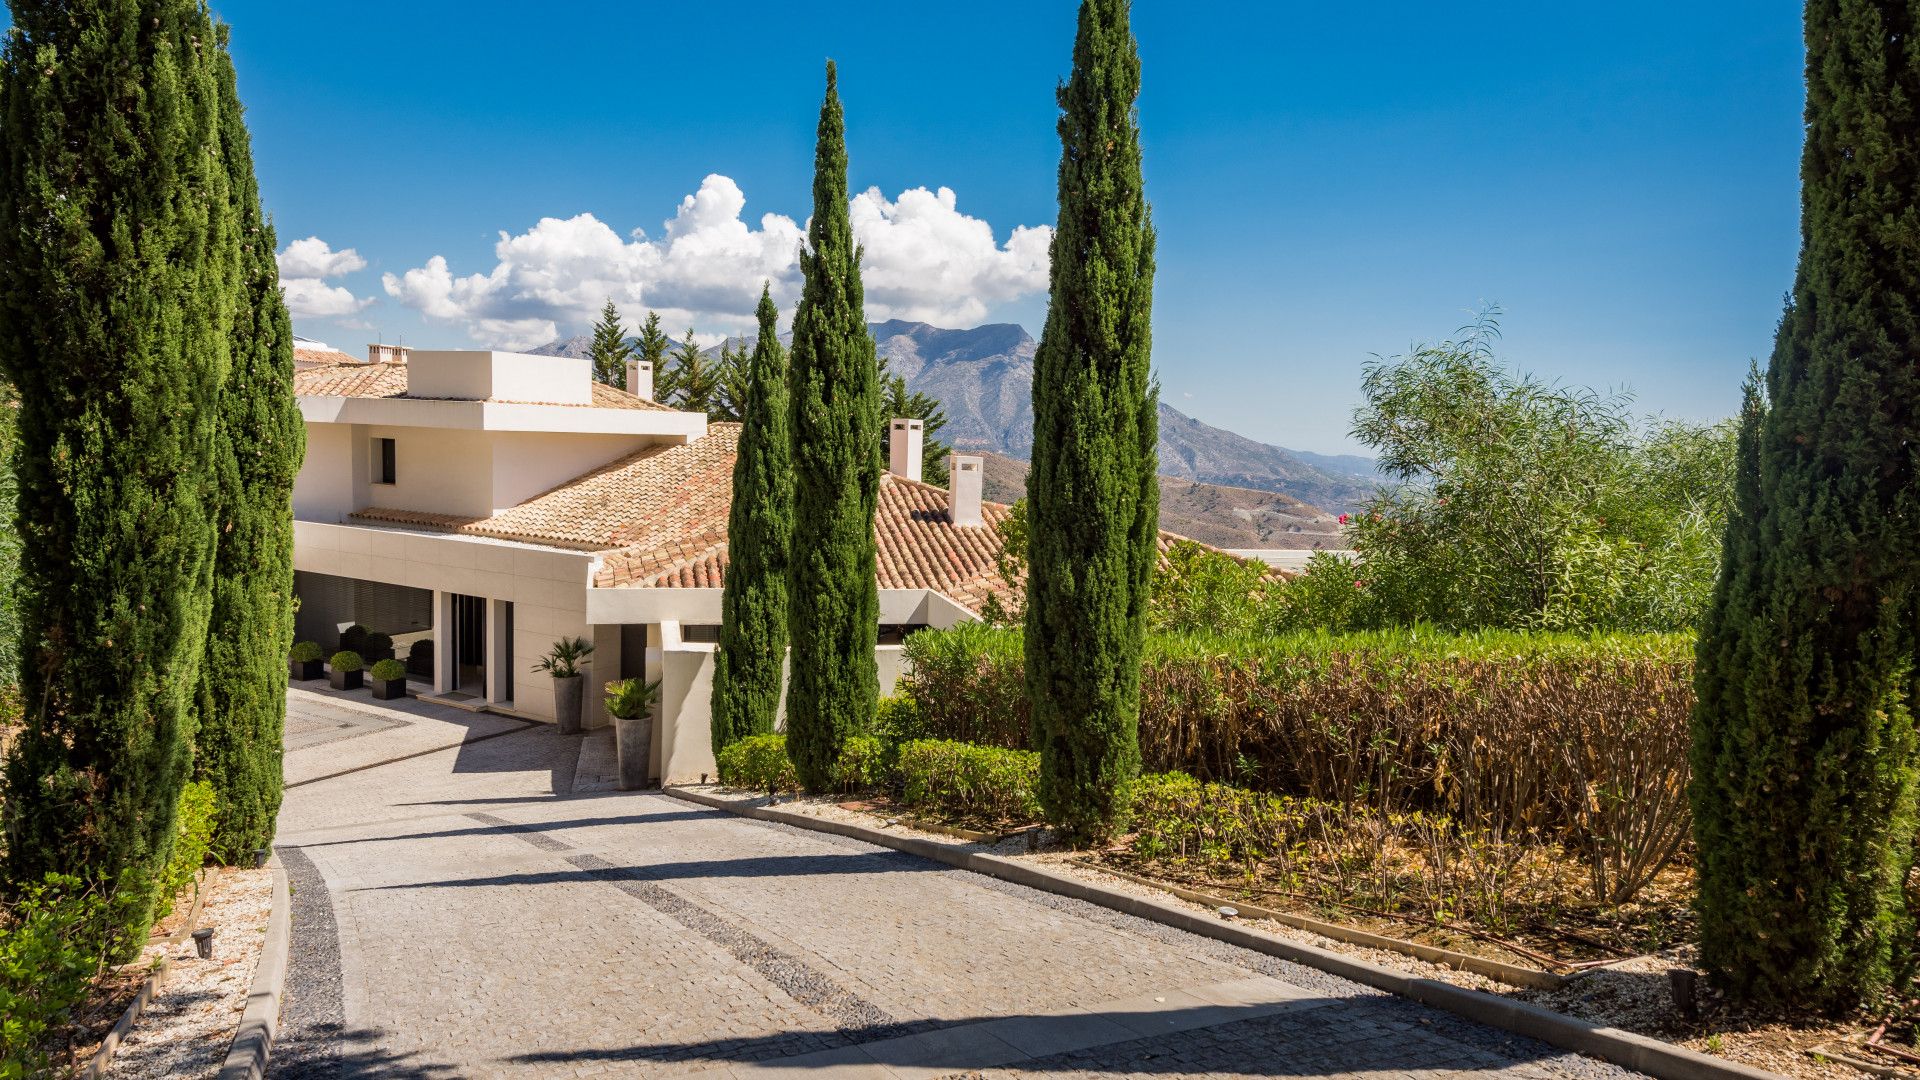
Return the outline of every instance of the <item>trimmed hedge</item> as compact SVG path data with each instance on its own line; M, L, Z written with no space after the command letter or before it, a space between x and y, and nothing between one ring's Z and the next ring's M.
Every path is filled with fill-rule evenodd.
M310 641L301 641L292 646L289 653L290 660L303 663L320 660L324 655L320 645L316 642Z
M878 785L883 782L888 772L887 762L888 749L880 738L870 735L853 735L842 744L841 752L834 768L834 778L841 791L849 793Z
M783 790L797 790L798 780L787 754L785 734L765 734L740 739L721 751L716 758L720 782L729 787L763 790L771 794Z
M1620 899L1632 894L1675 853L1688 834L1688 717L1693 703L1691 639L1683 635L1577 635L1501 632L1455 635L1417 629L1346 634L1303 633L1256 638L1151 636L1144 659L1139 737L1144 768L1383 811L1430 810L1505 836L1542 829L1558 831L1586 860L1595 893ZM899 690L914 701L915 734L1024 749L1028 738L1019 631L970 624L947 631L922 631L906 641L911 670Z
M331 656L330 665L334 671L350 673L363 670L366 662L360 653L350 650L342 650Z
M391 680L405 678L407 673L405 664L395 659L388 658L376 661L371 668L371 676L378 680Z
M210 852L216 811L216 797L212 785L206 781L196 781L183 786L177 805L175 838L172 849L158 885L154 918L156 923L169 915L176 897L190 885L195 885L195 879Z
M1038 820L1041 810L1034 791L1039 777L1039 756L1031 751L1003 749L954 741L922 739L901 744L897 768L901 783L903 804L915 807L930 806L951 813L994 820L1024 823Z

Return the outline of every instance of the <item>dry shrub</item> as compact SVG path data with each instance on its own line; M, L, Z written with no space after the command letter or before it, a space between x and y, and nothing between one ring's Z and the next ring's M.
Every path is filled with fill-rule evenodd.
M1497 850L1543 835L1563 843L1584 862L1594 900L1612 905L1629 899L1670 860L1688 836L1688 718L1693 702L1691 640L1679 635L1451 634L1412 630L1345 634L1309 633L1263 637L1151 637L1144 662L1139 738L1144 766L1380 814L1435 813L1462 824ZM913 674L902 687L920 708L923 735L1023 748L1026 722L1019 631L970 628L917 634L908 642Z

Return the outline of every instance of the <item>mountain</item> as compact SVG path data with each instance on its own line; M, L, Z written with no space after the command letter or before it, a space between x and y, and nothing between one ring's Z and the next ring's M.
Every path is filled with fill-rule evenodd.
M924 323L892 320L868 327L890 372L904 376L910 389L939 399L949 420L940 437L965 452L985 451L1024 461L1031 456L1033 359L1038 343L1018 324L992 324L960 330L938 328ZM1201 422L1162 402L1160 406L1160 469L1163 475L1210 485L1277 494L1336 513L1357 510L1379 485L1371 459L1349 455L1321 455L1265 444ZM584 356L591 337L583 334L531 350L537 354Z
M1160 477L1160 528L1217 547L1232 549L1341 549L1338 520L1331 514L1283 494L1211 484L1164 475ZM984 498L1008 504L1024 496L1028 463L983 450Z

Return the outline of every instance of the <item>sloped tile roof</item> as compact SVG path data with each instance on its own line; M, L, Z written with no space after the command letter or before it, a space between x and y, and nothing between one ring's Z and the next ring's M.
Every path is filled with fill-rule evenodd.
M316 366L326 366L357 363L356 358L348 354L333 349L317 349L301 348L297 344L293 352L297 371Z
M407 365L397 363L360 363L345 357L345 362L320 364L296 369L294 377L296 395L365 398L407 398ZM592 386L591 407L634 410L675 411L669 406L633 395L619 388L596 382ZM535 402L502 401L503 404L571 404ZM343 355L299 353L297 360L312 356Z

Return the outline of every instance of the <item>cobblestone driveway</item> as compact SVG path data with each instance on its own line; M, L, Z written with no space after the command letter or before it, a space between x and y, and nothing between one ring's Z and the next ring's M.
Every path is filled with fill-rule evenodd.
M862 1077L1005 1076L1235 1077L1488 1074L1623 1080L1630 1074L1398 1000L1318 972L1082 904L847 840L733 817L654 794L572 794L580 741L543 726L520 730L419 704L343 733L338 710L369 706L296 691L292 729L310 731L326 719L331 738L289 749L289 774L312 778L288 791L277 845L295 883L295 954L275 1075L416 1077L645 1075Z

